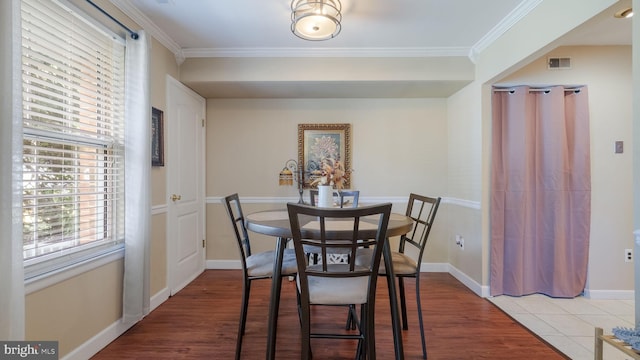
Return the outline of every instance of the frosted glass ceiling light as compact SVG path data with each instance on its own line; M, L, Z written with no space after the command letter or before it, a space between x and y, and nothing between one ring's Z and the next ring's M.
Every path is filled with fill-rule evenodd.
M291 19L292 19L291 30L296 36L306 40L317 41L330 39L338 35L341 29L341 4L339 0L292 0L291 5L292 12Z

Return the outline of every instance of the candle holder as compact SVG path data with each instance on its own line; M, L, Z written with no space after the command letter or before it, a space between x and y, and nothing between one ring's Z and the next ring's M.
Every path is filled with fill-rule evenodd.
M294 181L295 181L298 187L299 197L298 204L305 204L303 198L304 176L304 171L299 167L297 162L293 159L289 159L285 164L285 166L282 170L279 175L279 186L288 185L293 185Z

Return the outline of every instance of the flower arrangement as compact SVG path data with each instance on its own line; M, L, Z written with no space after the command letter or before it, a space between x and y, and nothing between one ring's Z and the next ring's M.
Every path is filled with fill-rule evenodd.
M347 178L347 171L344 167L343 163L339 160L339 146L334 137L330 136L318 136L315 140L310 149L312 160L318 165L310 173L311 177L310 186L329 185L339 190L343 189Z
M311 186L322 185L330 185L339 190L343 189L347 173L340 161L332 158L324 158L321 162L320 170L316 170L312 172L312 176L317 176L310 184Z

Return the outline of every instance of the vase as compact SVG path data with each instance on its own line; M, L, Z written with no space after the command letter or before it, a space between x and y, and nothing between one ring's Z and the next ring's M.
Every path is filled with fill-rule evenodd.
M318 207L333 207L333 190L332 186L328 185L319 185L318 188Z

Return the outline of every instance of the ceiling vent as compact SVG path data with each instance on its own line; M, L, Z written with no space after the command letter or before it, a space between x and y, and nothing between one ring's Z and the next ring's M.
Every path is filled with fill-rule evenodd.
M548 58L548 63L547 61L548 69L570 69L571 67L571 59L568 57L550 57L552 58Z

